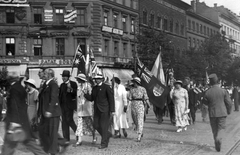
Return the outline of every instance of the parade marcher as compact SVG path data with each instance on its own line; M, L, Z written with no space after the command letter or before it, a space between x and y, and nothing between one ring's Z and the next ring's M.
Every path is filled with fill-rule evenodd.
M99 148L99 149L103 149L108 147L109 140L112 135L108 130L109 128L110 115L114 115L115 113L115 109L113 91L108 84L107 86L103 81L104 77L100 74L98 74L94 77L96 84L97 85L93 87L92 92L91 94L88 93L84 95L89 101L94 101L94 128L98 131L102 138L101 141L101 145Z
M77 77L75 77L78 82L77 101L77 112L78 118L77 129L75 134L78 138L77 142L73 145L74 147L81 146L82 144L82 139L81 137L85 134L91 133L93 137L93 139L92 143L95 144L97 140L97 139L95 136L95 131L93 127L93 117L92 119L93 113L93 102L87 100L84 96L84 94L89 93L90 93L92 89L91 85L87 80L85 74L80 73Z
M7 112L5 121L6 125L5 130L6 132L2 149L2 154L5 155L13 155L14 153L18 143L22 142L22 141L15 141L11 139L9 139L7 135L12 133L10 132L13 131L18 128L18 129L21 128L25 134L25 139L23 135L22 137L23 143L28 149L36 155L47 155L42 149L36 142L33 137L32 131L31 130L27 112L28 105L26 104L26 100L27 94L24 87L21 85L21 81L19 81L19 77L16 72L10 72L8 76L8 79L11 85L8 93L7 100Z
M208 114L208 106L205 104L203 104L203 99L202 99L201 114L203 123L204 122L206 122L208 117L207 118ZM209 88L209 85L206 84L203 88L203 95L201 96L204 96L206 92Z
M40 93L42 89L44 84L46 81L44 78L44 72L45 68L40 68L38 72L39 79L41 79L41 82L39 88L39 93Z
M213 74L209 75L210 84L212 87L206 91L204 98L204 104L208 105L209 111L210 124L211 126L214 139L215 143L215 147L216 151L220 152L221 148L222 140L224 132L224 130L226 126L226 119L227 115L231 113L231 100L228 92L220 87L218 84L218 78L216 74Z
M239 96L238 87L236 86L234 86L231 98L233 100L235 109L234 111L239 111Z
M38 101L38 97L39 93L37 89L36 90L35 80L31 79L28 79L25 83L27 90L28 93L27 98L27 102L28 108L27 113L28 111L28 116L30 123L33 123L34 119L37 117Z
M70 141L70 126L74 132L75 134L77 127L73 119L73 116L74 112L77 108L77 103L76 99L77 95L77 86L76 82L70 80L70 71L66 70L64 70L61 75L62 75L62 78L63 82L60 86L59 93L59 100L61 108L62 114L62 128L63 136L66 140Z
M131 111L133 119L133 121L136 127L137 135L138 133L137 142L140 142L142 137L143 137L144 116L144 104L148 104L150 108L150 105L149 100L146 89L145 88L141 86L141 80L139 77L135 77L132 79L133 85L134 86L130 89L129 94L129 99L131 102Z
M118 77L114 77L112 80L114 83L114 90L115 108L115 114L113 120L114 118L114 127L115 133L114 137L116 138L120 138L121 136L120 129L122 129L124 137L127 137L127 134L126 129L129 128L127 120L127 114L126 114L128 106L127 96L127 92L125 88L121 83L121 81Z
M188 109L188 104L189 100L188 97L188 93L186 89L182 88L182 81L178 80L177 80L174 85L175 85L174 89L171 90L170 95L172 99L175 106L175 113L176 127L178 127L177 132L180 132L184 129L185 130L187 130L187 125L189 125L188 118L186 114Z
M53 70L48 68L49 69L45 69L44 74L44 80L46 80L45 84L43 86L42 90L39 95L39 103L38 116L40 117L39 130L39 136L41 144L43 147L44 151L53 155L57 154L59 151L59 146L62 148L60 151L63 152L67 149L65 148L70 144L64 140L59 140L60 137L58 133L59 126L61 113L61 107L60 107L58 98L59 90L58 86L54 79L54 74L55 74Z

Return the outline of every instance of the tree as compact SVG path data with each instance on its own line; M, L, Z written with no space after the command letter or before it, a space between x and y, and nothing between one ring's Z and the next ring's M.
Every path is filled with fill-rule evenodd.
M6 66L4 66L4 68L3 66L1 70L0 68L0 86L6 86L7 84L7 79L8 71Z

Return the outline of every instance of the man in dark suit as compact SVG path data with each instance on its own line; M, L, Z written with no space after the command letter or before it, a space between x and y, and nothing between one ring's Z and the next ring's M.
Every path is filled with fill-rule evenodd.
M43 88L40 94L39 95L39 105L38 114L40 118L39 133L40 140L43 147L44 151L53 155L59 152L59 145L65 145L59 143L59 137L58 133L60 117L62 113L61 114L61 110L58 98L59 90L58 86L54 79L54 71L51 69L45 69L44 74L44 78L46 81L43 86Z
M114 97L113 92L109 85L105 85L107 84L103 83L103 79L104 79L102 75L96 75L94 78L97 85L93 87L91 95L87 94L85 94L86 99L87 99L90 101L94 101L94 128L98 131L102 138L101 141L101 145L99 148L99 149L103 149L108 147L109 139L111 137L111 133L108 131L110 119L111 114L112 115L114 115L115 109L114 101Z
M229 93L228 94L227 90L221 88L218 83L218 78L216 74L211 74L210 76L209 74L210 85L212 85L212 87L206 91L204 99L204 104L208 105L210 122L215 143L215 147L216 151L220 152L221 148L221 145L225 127L226 127L226 119L227 115L231 113L231 101Z
M234 86L231 98L234 102L235 111L239 111L239 96L238 87L236 86Z
M29 121L27 113L27 109L28 105L26 104L26 100L27 94L24 88L21 84L21 81L19 81L19 77L16 72L11 72L13 73L9 73L8 79L11 85L8 93L7 100L7 110L5 122L6 124L6 133L10 131L14 128L21 127L26 134L26 138L23 142L24 145L32 152L37 155L46 155L46 154L42 149L36 142L33 137L33 134L31 130ZM2 149L2 154L5 155L10 155L14 154L15 148L17 147L18 141L13 141L8 138L7 137L5 133L4 143Z
M70 71L66 70L64 70L62 74L62 78L63 82L60 86L59 99L61 107L62 113L62 127L63 137L69 141L70 141L70 135L69 128L71 127L74 132L76 132L77 127L73 119L74 110L76 110L77 106L76 100L77 94L77 86L76 82L70 80Z

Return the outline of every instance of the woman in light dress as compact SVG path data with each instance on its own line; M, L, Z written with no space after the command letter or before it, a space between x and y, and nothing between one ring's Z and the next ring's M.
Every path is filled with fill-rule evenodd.
M188 119L188 103L189 105L188 93L186 89L182 88L182 81L178 80L174 83L174 88L171 90L170 95L170 96L173 101L175 108L175 118L176 122L177 132L182 132L182 130L187 130L187 125L189 125Z
M91 84L88 82L87 81L86 77L84 74L80 73L77 77L75 77L78 82L77 102L77 110L78 120L76 133L75 133L77 137L77 141L76 144L72 145L75 147L83 145L82 144L82 136L90 133L93 137L93 139L92 143L95 144L97 140L95 136L95 131L93 127L93 117L92 119L93 113L93 103L87 100L86 99L84 96L87 92L90 93L92 89Z
M127 120L127 113L126 115L128 105L127 98L127 92L125 88L121 83L121 81L118 77L114 77L112 80L114 81L114 90L115 108L114 123L114 127L115 133L114 138L120 138L121 136L120 130L121 128L124 136L125 137L127 137L128 136L126 130L128 128L129 128Z

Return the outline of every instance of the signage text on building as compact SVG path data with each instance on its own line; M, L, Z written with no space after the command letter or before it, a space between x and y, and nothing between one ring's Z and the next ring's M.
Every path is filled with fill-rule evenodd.
M21 60L19 59L0 59L0 64L20 64L21 62Z
M123 35L123 30L119 29L106 26L102 26L102 31L116 34L121 35Z

